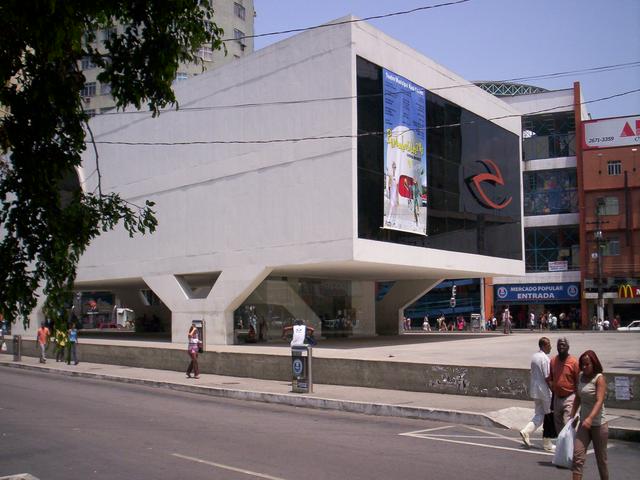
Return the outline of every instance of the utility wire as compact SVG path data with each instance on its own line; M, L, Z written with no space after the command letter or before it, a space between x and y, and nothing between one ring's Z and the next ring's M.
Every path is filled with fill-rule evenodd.
M366 17L361 19L346 20L332 23L294 29L285 30L245 36L223 39L222 42L229 42L270 36L287 34L332 27L346 24L355 23L404 15L421 11L456 5L466 3L472 0L456 0L458 1L453 1L434 5L419 7L413 9Z
M256 140L210 140L194 141L172 142L135 142L98 140L96 144L139 146L169 146L192 145L229 144L261 144L297 142L315 140L323 140L347 138L358 138L368 136L384 135L387 132L381 131L376 132L366 132L355 134L314 136L291 138ZM585 105L640 92L640 88L588 101L581 102L580 105ZM470 121L466 122L460 122L442 125L430 126L425 127L424 130L430 130L454 127L475 123L475 121ZM567 108L575 106L573 104L561 105L526 113L526 116L534 115L551 111L561 108ZM490 121L525 116L520 114L511 114L484 119ZM405 133L413 129L407 129L407 131L400 133Z
M169 108L160 110L162 112L175 112L219 110L238 108L249 108L265 106L290 105L305 104L311 103L359 99L382 96L382 93L360 95L328 97L293 100L287 100L253 103L218 105L190 107L183 107L176 109ZM578 74L600 73L613 70L640 67L640 61L594 67L564 72L558 72L526 77L521 77L509 79L480 82L478 83L504 83L536 79L549 79ZM454 85L430 88L426 90L432 92L457 88L470 87L478 87L477 83L466 83ZM145 115L149 113L148 111L136 110L134 111L119 111L106 112L100 115Z

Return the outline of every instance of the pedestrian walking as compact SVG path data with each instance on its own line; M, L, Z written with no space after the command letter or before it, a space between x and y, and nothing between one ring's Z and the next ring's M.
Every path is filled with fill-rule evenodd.
M502 313L502 317L501 318L503 325L503 330L504 334L511 334L512 332L512 317L509 310L509 307L505 307Z
M190 362L186 374L187 378L191 378L191 374L193 371L195 379L199 379L199 367L198 362L199 346L201 342L199 338L198 332L197 328L192 324L188 333L188 353L190 358Z
M551 360L550 369L550 373L547 380L553 394L553 401L554 421L557 432L560 432L571 417L571 413L579 380L579 370L578 360L573 356L569 355L569 343L566 337L562 337L557 342L557 348L558 354Z
M546 380L550 372L550 361L548 356L551 350L551 343L548 337L541 337L538 342L539 351L533 354L530 365L530 396L534 401L534 416L520 432L524 444L527 448L531 448L530 435L543 425L545 416L550 413L552 395ZM543 431L543 446L544 450L553 452L555 448L551 438L544 437L546 432Z
M40 351L40 363L46 363L46 350L48 346L50 337L50 330L45 326L45 322L42 321L36 335L37 344Z
M583 475L583 469L589 444L593 442L594 451L599 472L600 479L608 480L607 448L608 438L608 425L605 415L604 401L606 394L607 386L602 366L596 354L591 350L587 350L579 357L579 365L581 373L575 400L571 412L572 418L580 407L580 422L574 443L574 452L572 470L572 480L581 480Z
M533 331L535 328L535 314L532 310L529 315L529 319L528 324L529 322L529 327L530 331Z
M64 362L64 357L67 346L68 340L68 331L62 328L57 328L55 332L55 336L54 336L56 344L56 362Z
M78 335L78 331L75 323L71 323L71 327L68 331L68 344L69 348L67 356L67 364L70 364L73 359L74 365L78 365L77 351Z
M431 330L429 319L427 314L424 318L423 321L423 331L428 332L432 331Z

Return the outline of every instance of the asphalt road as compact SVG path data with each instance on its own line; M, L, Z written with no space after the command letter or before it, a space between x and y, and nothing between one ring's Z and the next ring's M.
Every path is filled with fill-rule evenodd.
M0 367L0 476L27 472L41 479L283 479L472 479L506 478L539 480L568 479L570 474L551 465L551 457L540 450L523 451L515 432L498 429L471 427L426 421L368 416L221 399L156 388L61 376ZM640 468L640 444L611 441L609 451L610 477L614 479L633 479ZM593 455L589 455L585 480L598 478Z

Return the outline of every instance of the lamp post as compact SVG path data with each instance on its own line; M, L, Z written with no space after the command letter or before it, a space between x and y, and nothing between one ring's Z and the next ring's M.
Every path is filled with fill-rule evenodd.
M598 323L602 324L604 317L604 309L603 292L602 281L603 277L602 266L602 253L605 242L603 238L600 222L600 215L599 212L597 216L598 222L597 229L594 234L597 246L597 274L598 278L597 305L597 313Z

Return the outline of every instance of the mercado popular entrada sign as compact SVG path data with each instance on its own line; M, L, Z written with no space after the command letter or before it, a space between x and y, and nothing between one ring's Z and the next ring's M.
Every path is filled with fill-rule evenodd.
M496 285L495 291L497 301L503 302L512 301L524 301L532 303L538 302L563 301L577 301L579 298L579 283L554 283L552 284L528 284Z

